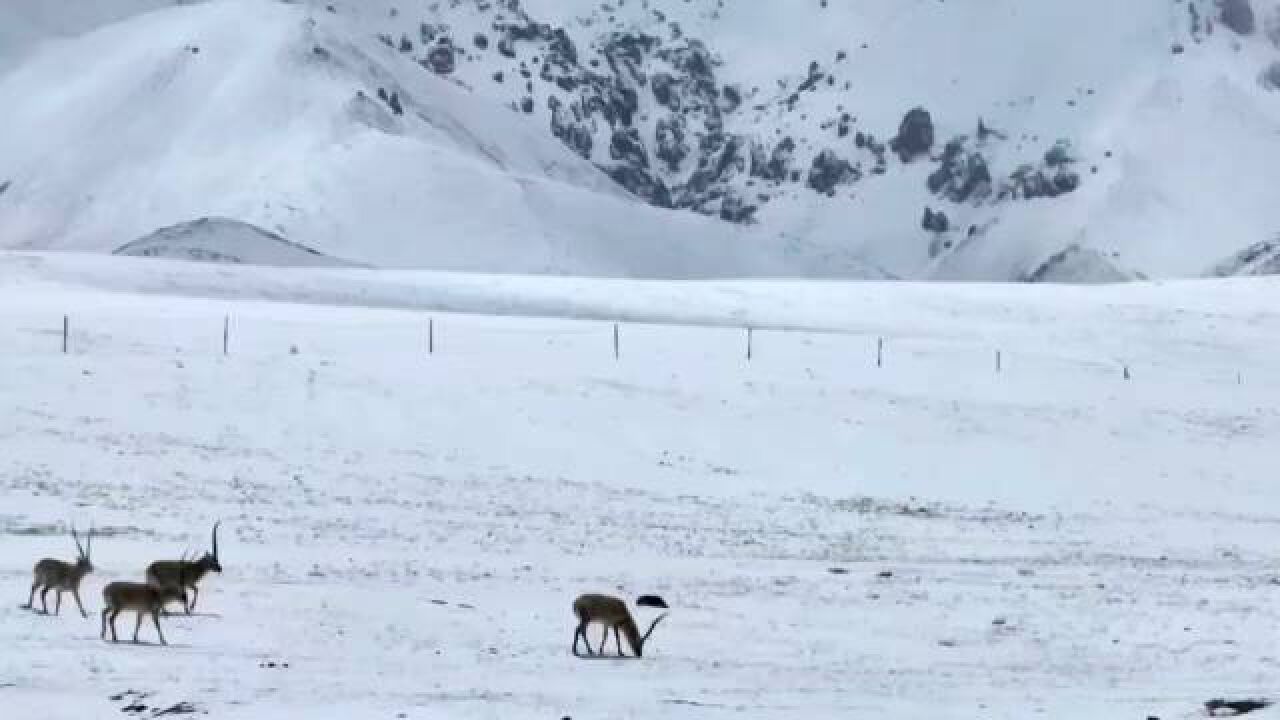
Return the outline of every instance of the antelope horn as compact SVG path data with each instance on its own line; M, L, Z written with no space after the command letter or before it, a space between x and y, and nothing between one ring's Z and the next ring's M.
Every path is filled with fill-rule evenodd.
M73 523L71 526L71 532L78 551L80 557L86 557L84 549L80 541L77 533Z
M217 531L221 521L216 521L213 527L212 536L212 550L214 559L217 560L219 554L218 549Z
M91 558L92 541L94 536L94 527L91 521L91 524L88 535L86 541L86 545L85 556L87 560Z
M656 618L651 624L650 627L641 638L641 646L647 643L650 636L656 627L669 613L663 613Z

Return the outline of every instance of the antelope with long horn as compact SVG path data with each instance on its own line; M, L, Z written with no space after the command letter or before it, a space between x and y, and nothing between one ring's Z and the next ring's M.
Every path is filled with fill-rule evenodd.
M83 617L88 618L79 595L79 586L84 577L94 570L91 560L91 549L93 530L92 525L83 547L73 525L71 531L79 556L74 564L50 558L41 559L33 568L33 581L28 602L23 608L32 609L37 588L41 589L42 612L48 616L47 593L52 589L56 591L55 615L60 614L61 598L66 591L71 593Z
M601 624L605 629L599 650L603 655L610 628L614 631L619 657L625 657L622 647L620 635L626 635L630 646L636 657L642 657L644 646L658 623L666 617L667 612L658 616L643 635L639 633L638 628L624 601L616 597L599 594L585 594L578 597L573 604L573 610L579 622L575 631L572 651L575 656L579 656L578 643L581 639L586 645L588 655L597 655L591 646L586 634L587 627L592 623Z
M111 632L111 642L118 642L115 623L120 613L127 610L135 613L136 619L133 643L138 643L140 628L144 617L151 616L161 645L167 645L158 619L163 612L166 603L173 600L181 600L185 603L187 598L185 568L195 564L187 562L185 553L179 566L177 583L165 585L120 581L109 583L103 590L104 607L101 614L102 620L100 636L105 641L109 625Z
M198 584L204 576L210 572L221 573L223 569L220 563L218 551L218 528L221 522L216 522L213 527L212 536L212 551L205 554L197 560L191 561L184 559L176 561L155 561L146 570L146 583L159 587L171 587L175 585L184 589L188 588L192 590L190 597L184 592L182 598L186 614L191 614L195 607L198 597Z

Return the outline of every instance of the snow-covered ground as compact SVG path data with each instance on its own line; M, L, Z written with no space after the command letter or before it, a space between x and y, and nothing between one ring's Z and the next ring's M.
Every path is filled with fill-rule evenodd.
M0 424L0 579L12 601L0 606L0 702L8 717L106 718L137 702L160 710L185 701L217 718L844 718L1194 718L1209 698L1272 695L1280 683L1275 536L1280 517L1274 473L1280 394L1280 283L1259 279L1093 289L776 282L654 283L198 266L164 261L11 255L0 258L0 394L7 402ZM98 641L101 585L139 577L147 561L205 547L213 520L222 519L224 575L207 579L198 616L165 618L169 649ZM641 660L585 661L570 656L573 596L584 591L663 594L673 608ZM74 556L68 522L101 529L84 594L92 617L46 618L21 609L36 558ZM615 360L611 317L625 317ZM62 354L62 316L70 316L69 354ZM230 316L230 354L222 356L223 318ZM749 363L744 324L758 325ZM883 368L875 367L877 337L885 337Z

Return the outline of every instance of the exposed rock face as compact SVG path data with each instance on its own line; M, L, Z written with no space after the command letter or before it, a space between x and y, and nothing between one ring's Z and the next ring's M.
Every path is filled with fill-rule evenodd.
M1246 36L1251 35L1256 31L1257 23L1251 0L1219 0L1220 19L1223 24L1238 34Z
M640 199L662 207L689 210L735 223L752 223L767 212L772 200L804 190L820 195L816 202L846 202L839 189L907 170L905 165L926 165L925 191L936 200L920 223L921 243L940 253L961 237L966 210L941 206L960 205L970 208L1057 197L1075 190L1082 181L1070 143L1059 143L1037 158L1026 137L1011 139L976 118L944 118L949 124L978 122L975 134L952 138L939 152L935 116L923 106L907 110L895 129L865 127L858 114L853 57L846 50L795 69L780 68L776 87L743 87L724 81L717 51L653 8L654 25L619 22L620 6L602 5L564 28L532 18L518 0L449 0L451 5L483 18L482 24L456 31L444 22L421 22L407 39L402 25L387 34L387 43L416 58L426 69L464 84L485 83L500 90L515 111L545 117L546 127L560 141ZM1242 22L1251 5L1223 1L1222 13ZM1204 33L1216 21L1191 7L1194 24ZM825 100L811 104L808 97L827 92ZM467 74L468 67L486 68L477 77ZM830 93L844 93L836 103L830 103ZM435 17L450 18L442 7Z
M424 65L437 74L442 75L448 75L454 72L456 68L456 60L453 45L449 42L443 42L432 47L424 60Z
M902 162L910 162L919 156L926 155L932 150L934 143L934 127L932 118L929 112L923 108L917 107L907 113L901 123L898 133L890 142L890 148L898 155Z
M777 182L783 182L787 180L791 170L792 160L796 147L794 140L790 137L785 137L776 145L766 158L764 147L759 145L753 147L751 174L756 177Z
M1208 274L1213 277L1280 275L1280 240L1260 242L1247 248L1229 259L1212 268Z
M950 228L950 224L948 216L942 211L935 212L932 208L926 206L921 223L921 228L927 232L936 233L946 233Z
M948 142L941 156L938 167L929 177L927 182L930 192L956 203L980 202L987 199L992 194L992 177L986 160L980 152L966 150L968 139L963 136Z
M828 195L834 195L837 186L857 181L861 176L860 171L846 160L840 157L833 150L824 150L814 159L808 175L807 186L817 192Z
M1274 61L1261 73L1260 81L1264 87L1273 90L1280 91L1280 61Z
M1071 145L1068 141L1060 140L1045 155L1042 163L1038 166L1027 164L1019 167L1001 186L999 193L999 199L1022 199L1053 198L1075 191L1080 185L1080 176L1073 169L1077 160L1071 153Z

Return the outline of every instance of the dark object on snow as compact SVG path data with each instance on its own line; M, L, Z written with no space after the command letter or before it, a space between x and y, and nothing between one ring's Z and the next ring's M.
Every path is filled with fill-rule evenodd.
M1256 17L1250 0L1219 0L1220 16L1222 23L1238 34L1244 36L1252 35L1256 29Z
M890 149L897 154L903 163L908 163L919 156L927 155L934 145L935 131L930 113L922 107L918 107L911 110L904 116L897 135L890 142Z
M1204 703L1209 716L1222 717L1228 717L1242 715L1268 707L1273 703L1271 701L1258 699L1230 701L1219 699L1213 699Z
M642 595L637 599L636 604L642 607L651 607L667 609L670 607L661 596L655 595Z

